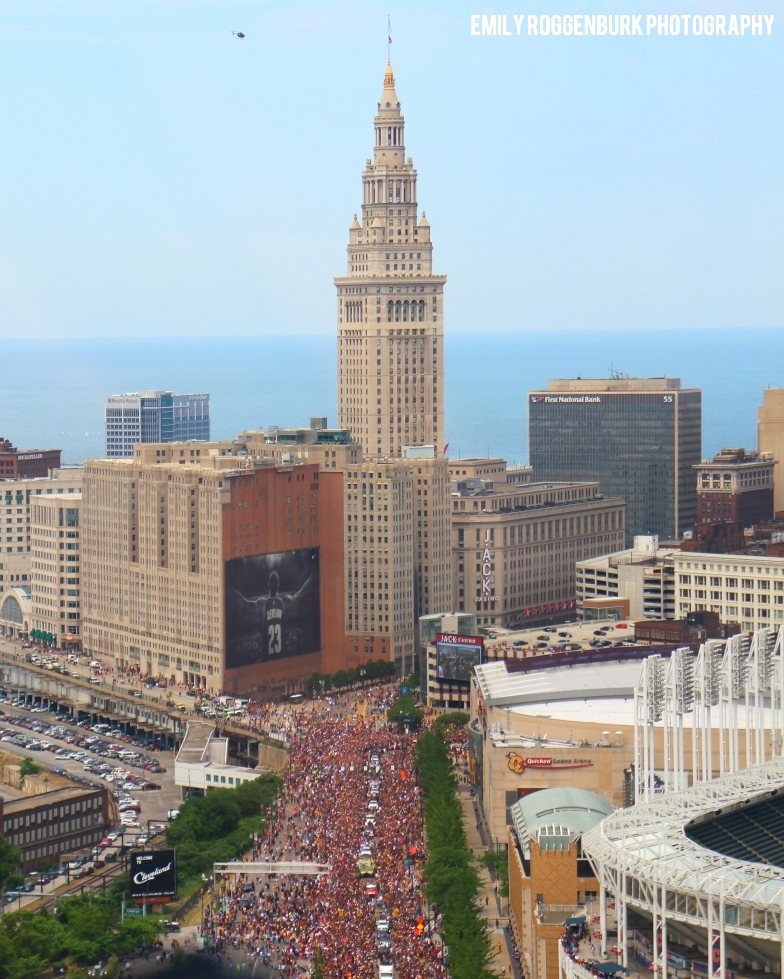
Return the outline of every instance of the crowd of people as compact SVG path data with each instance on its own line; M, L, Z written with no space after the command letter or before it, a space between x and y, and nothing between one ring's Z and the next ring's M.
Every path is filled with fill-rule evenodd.
M221 881L208 929L220 948L243 950L250 960L260 960L284 979L298 979L312 975L318 953L326 979L373 979L379 959L376 920L383 915L390 923L392 961L399 979L444 979L447 973L442 961L442 948L422 892L421 865L426 855L413 737L385 724L381 718L392 697L391 690L380 690L360 705L352 694L318 705L317 711L305 710L289 713L285 720L292 728L290 764L278 807L268 814L267 828L247 858L265 861L305 861L328 865L328 872L318 876L278 876L234 875ZM378 768L371 777L379 783L372 838L367 835L369 769L371 756L378 755ZM371 843L375 872L370 889L357 871L357 854L363 841Z

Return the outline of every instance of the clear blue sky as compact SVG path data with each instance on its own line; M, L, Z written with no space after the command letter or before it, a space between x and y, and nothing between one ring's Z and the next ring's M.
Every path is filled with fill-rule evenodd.
M784 20L782 0L606 2L477 6L458 0L408 2L264 0L3 0L0 8L0 337L300 333L335 332L334 275L344 273L348 226L361 201L360 172L372 148L372 123L386 62L386 13L392 14L392 60L407 127L407 149L419 171L419 198L431 221L437 271L447 273L447 331L781 326L784 306ZM772 37L472 37L469 14L530 12L776 13Z

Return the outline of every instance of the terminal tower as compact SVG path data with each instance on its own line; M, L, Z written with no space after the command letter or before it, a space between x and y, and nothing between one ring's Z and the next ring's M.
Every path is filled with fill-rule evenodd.
M374 152L363 170L361 218L355 215L349 231L346 276L336 277L338 311L338 365L339 427L350 429L353 439L361 444L365 457L400 457L404 446L434 446L436 456L442 455L444 431L443 354L443 291L447 276L433 274L430 226L424 213L418 216L417 175L411 157L406 157L404 123L392 68L388 63L374 125Z

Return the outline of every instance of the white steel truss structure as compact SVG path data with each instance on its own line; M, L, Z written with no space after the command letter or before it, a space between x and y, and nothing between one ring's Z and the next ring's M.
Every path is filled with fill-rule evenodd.
M736 635L727 640L707 640L695 655L688 646L675 649L668 660L656 654L645 659L635 695L635 800L650 801L655 795L684 789L690 781L698 782L738 771L784 755L784 626L777 631L766 627L751 635ZM690 727L691 749L686 736ZM655 733L661 728L658 746Z
M653 942L654 972L668 977L667 926L693 929L692 934L704 934L709 979L721 975L721 963L727 962L727 942L756 961L764 960L765 969L784 973L784 871L778 868L734 859L706 849L686 836L683 827L695 820L743 803L761 801L784 791L784 761L781 757L616 812L582 835L582 846L601 885L600 912L603 954L607 952L607 901L611 895L616 901L619 942L623 947L623 964L628 967L627 912L631 908L643 913L652 920L653 934L661 934L661 944Z

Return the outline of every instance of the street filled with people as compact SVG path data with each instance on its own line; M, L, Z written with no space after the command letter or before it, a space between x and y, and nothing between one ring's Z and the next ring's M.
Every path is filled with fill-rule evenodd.
M379 720L392 695L381 691L356 714L350 702L321 705L319 712L287 712L286 725L295 729L285 787L276 809L269 813L267 827L245 859L263 861L305 861L328 865L328 873L315 876L237 874L220 881L211 916L204 925L220 951L264 964L283 979L310 976L319 958L324 976L357 979L388 976L398 979L438 979L447 975L437 934L438 919L432 920L422 891L421 866L426 857L413 736Z

